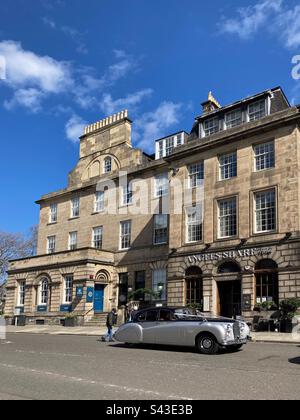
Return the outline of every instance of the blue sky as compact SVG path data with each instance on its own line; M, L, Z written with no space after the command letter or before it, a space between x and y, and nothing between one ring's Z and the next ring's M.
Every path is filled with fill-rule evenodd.
M30 226L38 222L38 207L33 203L40 195L66 187L68 172L75 166L78 156L78 137L86 123L92 123L116 111L128 108L130 117L134 120L133 131L134 144L152 153L155 139L181 129L190 130L195 116L200 114L200 104L211 90L221 104L226 104L266 89L281 85L292 102L300 103L300 83L291 77L293 55L300 55L300 6L296 0L239 0L202 2L198 0L109 0L2 0L0 8L0 64L4 56L6 67L6 80L0 80L1 165L0 184L4 203L0 207L0 230L25 232Z

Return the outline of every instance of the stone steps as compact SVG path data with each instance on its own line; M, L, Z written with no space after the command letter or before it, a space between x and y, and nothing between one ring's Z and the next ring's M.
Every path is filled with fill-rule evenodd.
M85 326L90 327L101 327L106 326L107 313L101 313L103 314L98 314L96 315L84 324Z

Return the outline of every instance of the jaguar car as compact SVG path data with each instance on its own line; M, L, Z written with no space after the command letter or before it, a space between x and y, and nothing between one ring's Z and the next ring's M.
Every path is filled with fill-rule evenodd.
M196 348L201 354L216 354L222 349L228 349L232 351L238 351L247 343L250 336L250 330L248 326L245 322L230 319L211 316L207 316L197 311L187 308L176 308L165 307L161 308L151 308L142 310L136 313L131 321L121 326L114 335L114 339L119 342L129 345L145 344L190 347Z

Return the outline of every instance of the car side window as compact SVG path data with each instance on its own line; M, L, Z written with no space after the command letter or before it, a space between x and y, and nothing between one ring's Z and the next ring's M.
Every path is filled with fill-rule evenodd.
M159 317L159 321L165 322L174 320L174 315L172 311L168 310L160 310Z
M157 319L158 311L154 310L150 310L152 311L147 311L146 314L146 322L153 322L157 321Z

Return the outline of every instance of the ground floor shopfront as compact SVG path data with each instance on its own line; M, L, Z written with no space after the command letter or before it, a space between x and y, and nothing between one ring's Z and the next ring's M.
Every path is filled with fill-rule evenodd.
M241 315L250 319L254 314L254 310L264 302L274 302L274 307L278 307L280 302L285 299L300 297L300 241L290 241L283 243L231 249L209 249L202 253L186 255L176 255L169 260L168 269L169 274L168 293L168 303L173 306L190 304L202 307L204 312L211 312L215 314L230 317Z
M23 314L26 318L26 323L60 323L71 313L78 316L79 324L87 324L95 317L99 319L113 308L118 308L121 321L124 315L124 309L134 291L144 289L159 291L159 295L155 298L143 293L134 297L144 306L160 305L181 306L191 305L199 308L204 312L211 312L215 314L230 317L242 315L250 319L256 306L264 302L274 302L277 307L281 300L300 296L300 242L295 240L281 243L234 249L208 249L197 254L179 253L171 255L167 258L158 258L125 263L117 262L113 253L99 251L88 249L39 257L13 262L9 274L5 312L9 319L13 319L16 314Z

